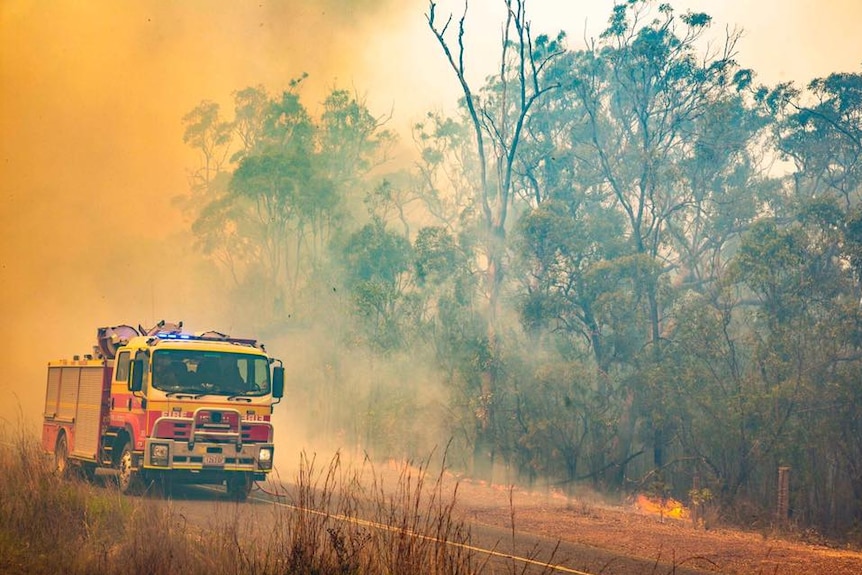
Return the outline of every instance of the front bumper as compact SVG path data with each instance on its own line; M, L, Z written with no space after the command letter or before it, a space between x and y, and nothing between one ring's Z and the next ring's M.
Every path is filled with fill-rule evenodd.
M248 443L240 444L198 441L193 444L187 441L156 438L149 438L145 441L143 468L149 470L220 471L266 473L271 472L274 453L273 443Z

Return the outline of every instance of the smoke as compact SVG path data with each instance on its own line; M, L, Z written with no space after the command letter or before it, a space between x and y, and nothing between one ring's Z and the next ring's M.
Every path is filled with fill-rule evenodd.
M173 200L188 191L187 170L195 165L195 154L182 143L182 117L205 98L230 106L232 92L261 83L275 94L307 71L301 98L312 110L334 85L355 90L376 114L393 113L392 126L402 131L425 110L454 105L460 90L425 22L425 0L305 0L242 2L231 0L138 1L4 0L0 6L0 267L0 394L14 393L27 420L39 421L47 360L89 352L97 326L179 319L196 329L214 329L252 336L242 317L219 306L225 288L192 246L187 214L179 213ZM862 10L853 0L818 5L772 0L753 7L743 0L729 0L719 5L705 0L674 3L678 10L703 10L715 15L717 34L727 24L748 28L739 58L742 65L754 67L764 81L805 80L834 71L858 69L861 38L850 29ZM602 30L614 1L586 3L534 0L527 5L535 33L567 29L572 46ZM477 83L493 71L500 38L499 2L492 0L472 1L467 40L468 73ZM454 13L453 29L463 9L461 0L440 0L438 18Z
M275 93L305 71L311 74L303 98L314 104L335 84L361 77L361 39L372 26L385 29L402 14L400 1L344 0L240 3L232 0L145 1L132 3L10 0L0 5L0 178L0 230L0 285L3 316L0 325L0 393L15 393L26 419L39 420L44 393L46 361L91 351L97 326L179 319L196 329L216 329L249 335L242 319L219 307L219 294L225 291L193 248L186 215L176 211L174 199L188 192L187 172L197 159L183 143L181 117L205 98L230 103L233 91L262 83Z

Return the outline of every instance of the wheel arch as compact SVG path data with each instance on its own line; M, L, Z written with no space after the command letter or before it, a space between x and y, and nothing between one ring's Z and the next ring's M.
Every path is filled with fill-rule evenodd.
M55 472L63 476L67 476L70 462L69 456L70 452L69 435L65 428L61 427L58 431L53 446L53 463Z
M70 435L66 426L59 426L54 442L53 448L55 452L57 447L62 439L65 439L66 443L67 449L69 448L69 439Z

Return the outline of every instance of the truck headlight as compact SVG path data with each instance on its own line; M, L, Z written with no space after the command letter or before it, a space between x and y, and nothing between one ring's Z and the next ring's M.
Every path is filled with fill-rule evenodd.
M271 469L272 465L273 450L273 446L261 447L258 454L258 464L261 469Z
M151 465L165 467L169 465L169 446L166 444L154 443L150 445L150 461Z

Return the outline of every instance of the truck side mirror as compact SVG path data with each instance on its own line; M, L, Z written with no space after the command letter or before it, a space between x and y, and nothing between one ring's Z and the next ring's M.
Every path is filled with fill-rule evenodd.
M281 366L273 366L273 386L272 393L273 397L278 398L282 398L284 393L284 368Z
M140 392L143 388L143 378L144 370L143 361L139 359L136 359L131 362L131 378L130 376L128 387L130 392Z

